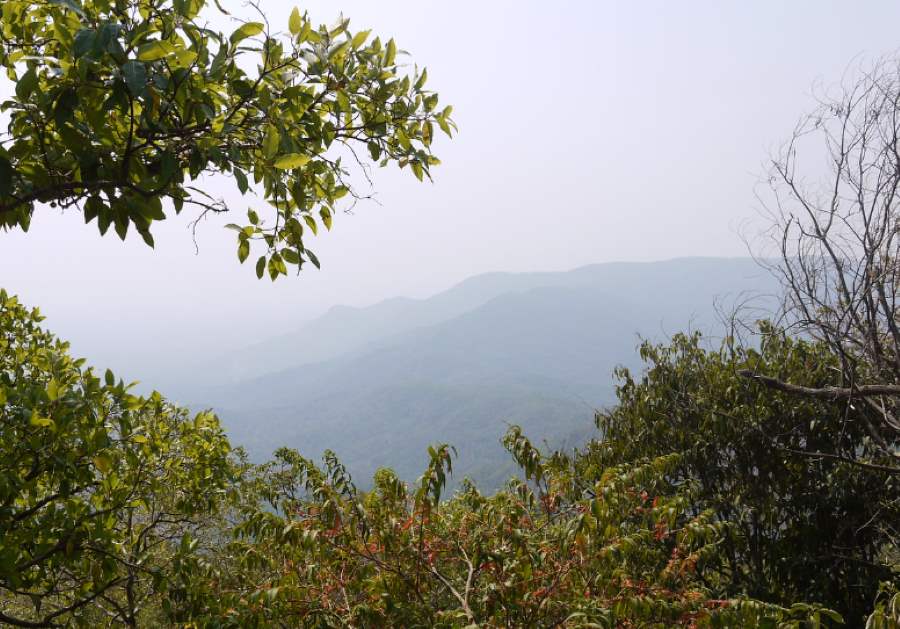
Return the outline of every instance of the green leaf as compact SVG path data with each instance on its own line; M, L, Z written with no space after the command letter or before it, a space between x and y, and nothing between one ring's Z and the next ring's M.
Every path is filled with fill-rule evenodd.
M89 52L93 50L97 37L97 32L92 29L82 29L75 34L72 51L74 56L77 59L85 55Z
M303 25L303 21L298 8L295 7L292 11L290 15L289 22L289 28L291 35L296 36L301 30Z
M51 402L55 401L59 398L60 392L60 386L58 382L55 378L51 378L51 379L48 383L46 390L48 397Z
M829 609L821 609L820 612L836 623L839 624L844 624L844 620L841 614L833 610Z
M88 223L96 217L106 206L98 196L91 196L86 201L83 209L85 222Z
M301 167L310 161L310 156L297 153L289 153L276 158L273 165L276 169L287 170Z
M268 158L274 156L278 151L280 143L280 134L277 128L273 125L268 125L263 141L262 146L263 155Z
M159 175L163 181L170 181L175 173L178 169L178 163L171 151L166 151L159 157Z
M441 129L448 137L452 137L452 132L448 122L443 116L437 117L438 124Z
M139 61L131 60L124 64L121 69L123 77L129 90L133 96L139 96L143 93L147 80L146 66Z
M107 232L112 220L110 212L105 212L99 215L98 224L98 228L102 236Z
M80 17L85 17L84 11L79 4L72 0L51 0L51 4L61 6L69 9L76 13Z
M344 41L333 48L329 53L329 58L339 64L342 60L344 55L350 46L350 42Z
M43 428L55 428L55 422L51 419L47 417L40 415L36 409L32 411L29 423L33 426Z
M138 48L137 55L138 60L143 61L155 61L163 58L174 50L174 46L166 41L159 40L144 45Z
M18 81L15 90L18 97L22 100L26 100L35 89L37 89L39 83L37 74L34 68L30 68Z
M249 245L249 241L243 240L239 243L238 252L238 258L241 263L243 263L249 255L250 249Z
M265 28L264 24L256 22L249 22L244 24L232 33L230 40L232 44L236 44L244 39L255 36L263 32Z
M353 49L357 49L363 45L371 32L372 31L368 30L358 32L354 35L351 41L351 45Z
M265 271L266 263L266 258L263 254L258 260L256 264L256 275L260 280L263 276Z
M94 456L92 460L95 466L101 473L105 475L109 473L112 468L112 461L108 454L101 453Z
M396 137L399 142L400 146L407 151L410 151L412 147L410 140L408 136L405 132L401 126L396 129Z
M322 208L320 211L320 215L322 219L323 223L326 227L326 229L330 230L332 226L332 216L330 211L326 208Z
M237 168L233 169L233 174L236 180L239 191L243 194L245 194L249 187L249 183L247 178L243 171Z
M397 49L396 44L392 38L388 42L386 48L385 56L384 65L388 66L393 65L396 57Z
M414 86L416 90L421 90L427 80L427 68L423 69Z
M196 60L198 55L195 51L183 48L177 48L173 50L173 55L177 63L175 64L177 67L186 68L190 66Z
M124 241L126 238L130 222L126 219L117 219L114 224L114 228L116 232L120 239Z

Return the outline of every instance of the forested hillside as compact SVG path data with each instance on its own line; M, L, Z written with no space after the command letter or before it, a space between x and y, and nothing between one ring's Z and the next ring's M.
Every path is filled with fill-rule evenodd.
M594 410L614 401L612 373L618 365L637 366L636 350L642 339L665 339L674 331L690 328L706 332L712 338L724 336L728 324L715 306L726 312L737 303L753 307L752 314L761 315L774 308L775 281L750 259L684 259L658 263L595 265L564 273L490 275L473 278L426 301L389 301L369 309L333 311L291 336L237 353L232 364L260 371L302 359L308 341L320 355L344 354L319 363L309 363L210 390L199 406L216 408L234 443L245 446L255 460L264 460L282 445L312 452L334 449L354 474L366 478L389 463L405 481L414 479L425 462L424 449L436 440L457 446L456 478L469 477L488 488L500 487L510 471L500 440L510 423L522 426L533 440L559 446L585 440Z
M657 328L640 332L647 335L671 332L689 316L693 315L698 326L710 327L720 322L714 316L714 301L728 313L733 306L747 300L761 315L772 308L777 286L771 277L749 259L707 259L697 258L648 263L609 263L588 266L565 272L489 273L470 278L447 290L425 299L392 298L366 308L335 306L322 316L307 323L295 331L249 347L226 349L198 364L205 369L187 378L193 389L204 385L236 382L306 364L321 362L399 340L394 338L461 317L498 298L549 288L591 291L598 300L605 297L611 317L615 300L621 299L626 307L642 304L650 311L642 315ZM699 274L704 280L699 283L690 280Z

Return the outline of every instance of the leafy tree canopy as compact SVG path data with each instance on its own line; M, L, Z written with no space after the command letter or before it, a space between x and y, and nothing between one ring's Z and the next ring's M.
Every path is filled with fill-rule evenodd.
M81 209L87 222L95 220L102 235L112 226L121 239L133 228L151 247L153 222L165 219L169 201L177 214L188 205L202 214L228 210L223 201L203 190L202 175L229 176L242 194L253 188L263 196L263 206L248 211L246 224L229 226L237 232L239 260L243 262L257 245L256 273L276 279L289 265L320 264L303 237L323 225L330 229L340 198L357 196L348 180L347 160L366 170L366 160L406 167L421 181L438 161L430 149L437 130L452 134L451 107L438 107L438 95L426 89L426 70L405 71L396 42L349 30L349 20L342 18L334 27L316 26L295 8L287 25L271 25L261 9L257 21L238 22L230 34L209 29L209 11L228 15L219 3L210 8L205 0L5 0L0 7L0 63L15 86L14 95L1 106L11 117L8 131L0 141L0 226L27 228L38 205Z
M678 455L675 480L695 483L695 508L712 512L716 522L727 522L719 555L698 564L698 577L719 596L744 595L782 605L797 600L826 603L844 615L851 627L863 622L882 581L892 581L900 575L900 536L894 523L900 521L900 479L888 465L880 446L872 441L858 407L849 409L840 399L809 398L772 390L741 375L743 370L816 388L833 385L839 376L839 359L825 343L790 339L764 324L761 345L754 349L727 342L717 350L704 349L699 336L678 335L665 345L644 344L640 351L648 369L639 376L621 369L617 407L596 417L603 439L592 442L576 459L577 479L589 478L594 471L610 466L633 465L651 456Z
M544 456L515 428L505 441L530 481L517 479L493 496L485 496L469 483L448 500L440 501L446 474L450 472L451 450L445 446L430 449L430 464L418 482L409 487L387 468L376 473L373 490L360 492L334 454L326 453L321 467L291 450L281 449L272 463L243 470L240 496L223 539L232 539L212 559L181 563L171 609L174 618L204 627L267 627L279 624L312 627L725 627L781 627L828 626L841 617L815 605L796 604L786 608L744 598L716 599L696 576L696 564L717 553L725 524L715 522L710 512L695 512L687 487L677 488L667 478L678 463L678 456L666 456L605 470L587 479L590 490L574 490L571 464L559 455Z
M228 444L214 416L204 412L193 417L154 394L147 399L132 395L125 384L108 371L100 378L68 354L68 346L40 327L41 315L0 289L0 624L16 626L96 625L98 621L134 626L138 617L145 618L149 599L163 591L174 561L192 550L191 536L221 499L229 473Z

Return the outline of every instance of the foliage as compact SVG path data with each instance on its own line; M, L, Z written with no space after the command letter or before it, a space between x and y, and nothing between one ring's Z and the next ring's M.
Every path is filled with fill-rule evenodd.
M253 242L263 246L255 270L274 279L287 272L287 265L319 264L315 254L305 246L304 234L330 227L340 198L353 193L343 159L367 169L359 150L382 166L396 162L422 180L438 162L430 149L437 129L452 134L451 107L438 108L438 95L426 89L427 71L408 73L399 61L402 54L393 40L370 39L368 31L351 32L345 18L332 27L316 26L295 8L283 34L259 9L259 21L243 22L229 35L211 30L206 0L5 0L0 7L0 61L16 93L1 106L12 118L0 147L0 226L28 228L36 204L81 208L87 223L95 219L102 234L112 226L123 240L131 225L151 247L153 222L165 219L167 199L179 213L186 204L204 213L226 211L224 202L205 193L197 182L205 173L230 176L243 195L254 182L271 211L249 210L247 224L230 226L237 232L239 261L249 258ZM217 17L229 14L216 2Z
M900 629L900 592L897 585L892 585L886 584L880 592L874 609L867 620L866 629Z
M592 479L591 489L572 497L572 468L559 454L546 458L515 428L506 443L533 483L513 479L507 488L488 498L468 483L448 501L438 501L451 461L448 447L431 448L431 462L418 483L409 488L388 469L377 472L371 492L360 492L332 453L326 453L322 468L291 450L279 450L273 463L246 470L232 531L235 540L219 553L183 566L181 585L171 593L176 619L210 627L319 626L489 627L534 626L654 627L685 626L797 626L813 618L824 624L840 618L832 612L804 604L788 609L745 599L715 600L695 577L695 565L716 550L726 524L714 522L711 512L692 513L689 489L675 487L666 479L679 462L677 456L660 457L635 465L608 469Z
M40 312L24 308L17 299L0 290L0 621L13 625L46 626L56 623L93 625L100 620L130 626L159 606L150 599L162 590L174 560L192 550L191 536L221 499L228 472L228 444L214 416L202 412L192 419L155 393L147 399L135 396L108 371L102 379L68 355L68 346L39 327Z
M721 553L698 564L698 578L718 596L744 595L783 605L795 600L820 601L840 611L852 624L861 623L870 609L880 581L895 578L897 539L896 522L900 521L900 488L897 476L886 470L869 468L867 461L880 460L863 422L842 403L776 392L739 375L743 369L812 387L830 386L837 373L838 359L821 343L792 340L764 325L762 345L757 349L739 347L728 341L717 352L702 349L699 336L677 335L669 345L644 344L640 351L649 368L640 379L621 369L617 407L596 417L603 439L592 443L577 461L580 479L608 466L634 464L646 458L675 453L680 459L673 482L696 482L695 508L713 513L713 521L730 523L724 531Z

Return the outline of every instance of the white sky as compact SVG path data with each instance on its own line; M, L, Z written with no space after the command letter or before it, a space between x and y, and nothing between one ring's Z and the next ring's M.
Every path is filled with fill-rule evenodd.
M900 3L806 0L653 2L397 1L317 1L303 4L317 20L331 23L342 10L353 27L392 37L429 71L429 83L453 109L460 131L456 140L437 144L443 165L435 171L435 184L420 184L407 172L375 171L379 205L361 205L353 216L337 216L333 231L311 244L324 266L274 283L256 280L251 265L238 266L232 234L211 223L200 229L200 256L196 256L184 216L157 228L155 252L135 238L123 243L111 232L103 239L79 217L39 208L29 234L0 233L0 285L43 307L52 329L72 340L77 354L140 374L142 366L212 349L228 333L237 346L282 332L338 303L364 305L392 296L427 296L471 275L487 271L562 270L585 264L617 260L652 260L691 255L744 255L738 226L755 215L753 189L768 151L786 138L798 116L812 106L811 83L837 81L853 59L890 53L897 48ZM293 2L260 0L272 22L285 24ZM248 202L227 193L242 218ZM0 79L0 93L11 92L5 77ZM239 2L223 2L241 12Z

